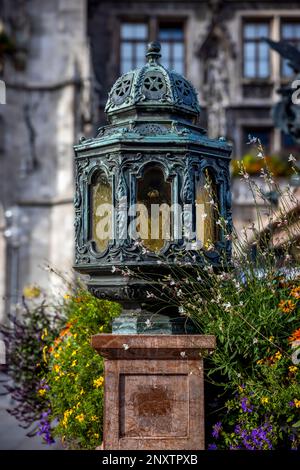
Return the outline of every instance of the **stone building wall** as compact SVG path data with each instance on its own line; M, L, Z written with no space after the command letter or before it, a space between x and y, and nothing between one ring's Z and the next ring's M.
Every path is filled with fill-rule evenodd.
M52 0L43 3L37 0L21 1L2 1L2 13L7 32L15 43L18 53L6 59L3 77L7 90L7 104L1 107L2 147L0 167L0 199L6 211L13 211L7 222L7 252L6 271L7 275L6 292L9 304L18 300L24 284L37 283L47 289L55 283L50 274L44 267L48 264L56 269L70 272L73 258L73 145L90 121L89 108L90 75L86 27L86 5L84 0Z
M91 122L96 127L105 122L104 109L108 91L119 75L120 49L119 29L122 21L148 21L153 34L157 19L182 20L185 26L186 75L197 89L202 110L202 125L209 128L209 134L213 136L224 134L234 143L234 156L240 157L243 150L242 126L272 126L271 107L277 99L276 90L281 83L279 71L281 61L275 53L271 53L272 73L268 80L247 80L242 77L242 56L241 25L245 18L270 20L272 39L278 39L280 18L300 19L300 1L182 0L47 0L0 0L0 18L15 47L14 53L5 58L5 68L0 73L7 85L7 104L0 107L0 201L4 211L12 215L0 223L6 224L6 268L1 272L4 261L3 250L4 241L0 231L0 295L4 290L11 303L17 302L24 284L38 283L48 289L56 282L51 274L41 267L47 264L59 270L70 272L73 256L73 145L80 135L92 132ZM237 220L253 218L253 211L237 201L234 208ZM272 151L281 151L280 132L273 129Z

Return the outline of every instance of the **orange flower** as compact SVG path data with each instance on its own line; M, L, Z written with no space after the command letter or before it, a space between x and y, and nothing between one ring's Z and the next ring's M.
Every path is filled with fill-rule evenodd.
M285 313L289 313L293 311L296 307L296 304L291 300L281 300L278 306L280 310Z
M300 299L300 286L296 287L295 287L291 290L290 295L296 299Z
M298 329L294 331L290 337L287 339L291 342L298 341L300 341L300 328L298 328Z

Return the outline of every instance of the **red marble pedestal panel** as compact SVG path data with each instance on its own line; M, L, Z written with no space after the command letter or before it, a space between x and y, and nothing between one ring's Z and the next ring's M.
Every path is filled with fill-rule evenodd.
M92 337L92 345L105 359L105 407L104 430L104 450L126 449L131 450L204 450L204 392L203 365L202 352L215 349L215 337L199 335L120 335L100 334Z

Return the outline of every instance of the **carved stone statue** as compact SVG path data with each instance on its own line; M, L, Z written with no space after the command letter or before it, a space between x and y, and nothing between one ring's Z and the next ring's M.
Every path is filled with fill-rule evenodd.
M292 100L292 96L295 90L290 83L288 86L281 87L278 91L282 98L275 106L273 110L273 117L275 126L281 129L285 133L291 135L295 142L300 143L300 104L294 104ZM266 38L264 40L269 44L271 48L278 52L283 58L288 60L288 63L295 73L294 80L300 80L300 51L293 45L283 40L276 42Z

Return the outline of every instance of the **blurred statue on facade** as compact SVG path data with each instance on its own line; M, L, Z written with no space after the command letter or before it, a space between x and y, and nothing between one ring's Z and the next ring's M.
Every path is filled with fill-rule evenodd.
M207 30L198 47L198 53L202 60L203 68L203 92L205 97L207 113L207 127L208 135L212 138L217 138L221 136L226 136L228 132L227 125L227 110L230 100L230 92L229 88L231 59L235 57L236 53L232 40L222 15L222 3L218 0L210 0L209 4L211 13L211 18L209 22Z
M273 117L275 125L285 133L290 135L294 139L296 143L300 143L300 93L295 89L300 88L300 51L293 45L283 40L276 42L265 37L265 41L270 45L270 47L279 53L281 57L288 60L288 64L293 70L295 74L293 81L286 86L282 86L278 91L282 98L275 106L273 110ZM294 98L298 93L298 99L299 103L296 103Z

